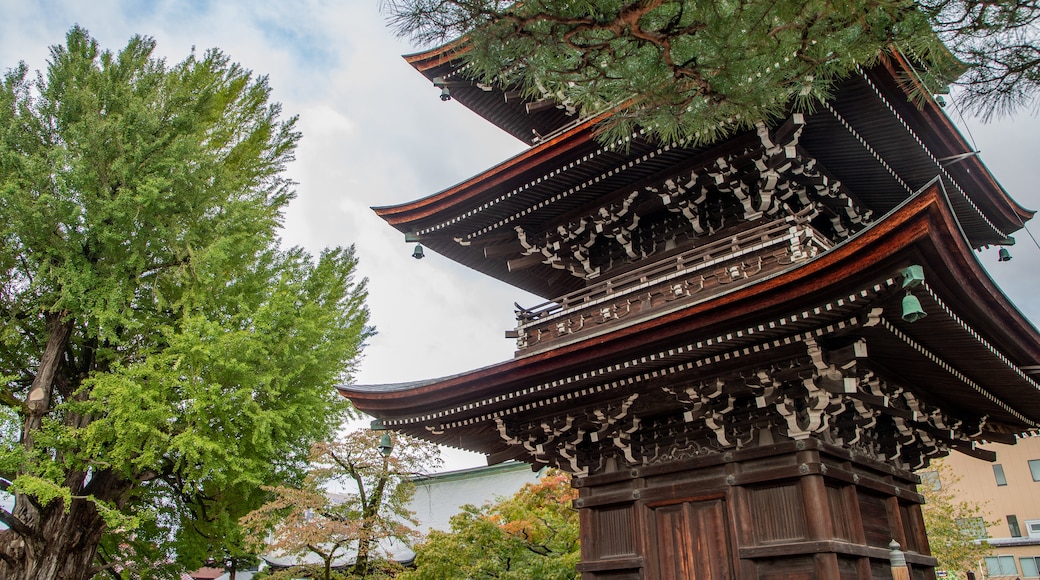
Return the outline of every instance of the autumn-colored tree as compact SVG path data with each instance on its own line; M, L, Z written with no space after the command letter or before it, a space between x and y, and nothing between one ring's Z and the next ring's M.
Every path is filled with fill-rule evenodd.
M373 569L383 564L374 550L379 541L386 539L407 542L415 538L415 521L406 506L415 491L411 479L438 467L441 462L438 448L430 443L403 435L391 434L391 449L381 448L381 437L387 431L358 430L332 442L315 444L311 450L309 471L301 487L275 486L266 488L275 498L243 518L242 523L250 532L255 549L290 556L318 555L323 564L316 570L306 570L307 566L295 566L271 577L296 577L304 571L326 580L332 578L332 562L354 555L354 561L346 572L346 577L372 577Z
M348 405L332 387L347 381L369 330L365 282L354 278L356 259L352 248L329 249L316 259L298 248L282 249L279 238L283 210L294 195L293 184L283 173L300 138L293 116L284 119L267 83L214 49L172 65L154 56L155 40L136 36L119 52L105 51L78 26L51 53L46 71L31 76L24 64L4 74L0 87L0 488L14 496L14 507L0 511L0 577L15 580L85 580L99 574L179 577L178 570L234 541L238 518L263 503L259 485L295 481L311 444L334 434Z
M965 571L976 569L978 563L990 550L989 544L975 540L986 537L986 528L997 523L985 520L986 512L984 506L968 499L959 499L955 488L961 478L941 462L934 465L936 469L923 477L919 490L925 497L926 502L922 508L931 551L938 561L937 569L946 571L950 580L961 580L965 578Z
M1033 0L727 0L712 1L659 0L381 0L393 28L423 44L466 38L453 49L467 62L466 73L474 82L519 87L534 99L549 99L580 115L589 117L608 112L604 142L628 137L637 126L669 143L677 138L702 143L787 111L789 106L811 107L830 94L835 82L896 49L906 53L915 64L923 91L939 91L960 75L969 102L983 112L1003 112L1034 101L1040 92L1040 6Z
M571 580L578 577L575 567L580 559L578 514L571 504L578 494L570 485L570 475L551 469L539 482L527 484L513 496L481 507L469 505L451 519L451 532L431 531L425 541L416 548L416 568L401 575L400 580L484 579L525 580L533 578L544 580Z

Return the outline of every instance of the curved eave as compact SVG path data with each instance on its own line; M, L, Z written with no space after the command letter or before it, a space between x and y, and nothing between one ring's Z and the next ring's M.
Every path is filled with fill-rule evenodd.
M898 91L904 98L900 104L900 114L915 120L917 126L937 128L924 136L938 158L944 158L971 152L973 148L960 132L934 98L927 98L916 106L910 101L909 92L905 87L899 87L900 83L917 83L916 74L906 57L895 52L890 59L883 60L884 68L889 74L885 80L889 90ZM973 196L974 200L981 205L986 213L999 221L1001 226L1008 231L1015 231L1023 227L1024 222L1032 218L1035 212L1018 204L999 183L977 154L955 164L948 165L947 169L962 186L986 194ZM928 93L918 85L918 89L923 95ZM892 98L893 104L899 103L898 99Z
M442 46L403 57L410 65L432 82L436 78L447 83L438 88L448 87L451 97L450 102L460 103L488 121L526 144L531 145L575 122L575 112L559 106L554 100L537 100L521 96L518 86L487 86L476 83L465 72L466 67L465 56L471 46L464 37Z
M445 44L431 48L425 51L409 54L403 56L404 60L419 72L425 72L431 69L450 63L466 53L469 49L465 36Z
M354 386L342 387L340 392L364 412L386 419L414 417L435 409L447 409L521 389L523 385L555 376L565 371L579 371L621 356L627 357L688 337L735 327L780 313L811 306L822 300L869 285L878 279L893 276L904 266L924 260L929 284L945 298L954 297L950 305L975 330L1017 366L1031 366L1040 362L1040 335L1000 291L984 271L962 236L941 187L938 182L853 238L805 264L711 300L621 328L604 335L412 388L392 390ZM1040 422L1040 396L1024 392L1011 403L1022 407L1032 420ZM510 406L525 402L523 396L509 399Z
M593 144L595 119L590 119L507 160L453 186L432 195L402 204L371 208L376 214L398 230L406 233L415 229L417 223L443 212L450 212L454 207L464 205L479 197L485 192L519 177L536 168L549 165L555 157L568 155L573 149Z
M636 133L615 147L605 146L595 140L597 119L591 119L513 157L494 167L448 189L413 202L394 206L373 208L378 215L402 233L414 235L426 248L473 269L544 298L561 295L585 286L584 279L544 264L515 269L507 262L521 253L516 226L532 232L604 202L626 190L696 162L708 148L687 148L657 144ZM722 152L756 138L752 132L713 148ZM490 255L484 251L492 246L497 246Z

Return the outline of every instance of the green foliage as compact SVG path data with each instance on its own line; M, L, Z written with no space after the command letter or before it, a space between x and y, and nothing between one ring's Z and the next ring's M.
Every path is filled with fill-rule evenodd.
M381 560L371 561L367 572L363 574L358 574L348 570L329 570L326 575L325 567L319 564L293 567L279 570L265 570L253 575L253 580L296 580L300 578L310 578L326 580L389 580L397 577L404 569L401 565L391 561Z
M382 0L395 30L424 44L466 37L457 50L468 63L467 75L482 83L520 86L531 98L551 98L587 117L605 113L603 141L624 140L640 126L665 142L686 141L704 143L782 113L792 107L805 109L826 98L835 81L897 49L910 55L918 63L921 82L936 91L968 68L965 82L973 102L985 110L1007 110L1034 97L1040 84L1040 44L1035 24L1040 15L1036 2L1017 0L981 3L974 0L803 0L694 2L690 0L536 0L517 2L498 0Z
M293 198L292 183L281 174L299 141L294 118L283 119L267 84L214 49L171 66L153 56L154 40L135 36L120 53L102 51L84 29L72 28L63 46L53 47L48 69L33 80L23 65L6 73L0 90L0 269L0 404L4 405L2 433L21 433L0 443L0 476L14 483L16 509L0 514L26 541L55 546L47 520L66 513L67 525L105 531L66 559L85 558L80 574L89 574L94 550L101 545L101 564L120 557L135 567L176 555L193 567L208 553L241 542L237 519L263 502L259 485L298 480L311 443L328 437L350 409L332 386L349 380L359 351L368 335L365 281L354 280L356 260L352 247L327 250L316 260L299 249L280 250L278 236L283 208ZM42 504L52 500L62 509L48 510Z
M922 509L932 555L938 559L937 569L947 571L948 578L961 580L964 576L964 571L976 569L978 562L991 550L987 543L974 541L980 534L975 528L981 527L981 536L985 537L985 527L998 523L984 520L986 514L984 506L970 500L959 499L955 488L960 479L950 468L938 463L937 477L922 480L919 490L925 497L926 502Z
M484 579L490 578L524 580L532 578L551 580L573 579L578 577L575 568L580 559L578 516L571 504L578 494L570 486L568 474L551 470L537 484L527 484L514 496L479 508L471 505L464 506L459 514L451 518L451 532L432 531L424 542L416 548L416 568L401 575L402 580Z

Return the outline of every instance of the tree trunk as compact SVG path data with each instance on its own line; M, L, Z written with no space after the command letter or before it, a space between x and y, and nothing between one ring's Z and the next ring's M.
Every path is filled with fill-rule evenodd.
M22 493L15 493L15 504L9 515L10 529L0 532L0 578L15 580L86 580L97 572L94 566L97 549L104 529L104 522L91 501L75 498L68 507L63 500L57 498L42 508L36 500ZM55 404L55 389L68 383L63 373L66 351L74 324L65 312L46 313L48 336L25 404L21 444L28 450L32 450L45 416L52 412ZM66 472L65 483L73 494L89 495L118 502L124 494L126 484L111 474L102 472L89 479L83 472ZM60 454L54 461L60 465Z
M367 577L372 544L372 529L380 509L387 481L388 463L388 458L384 456L382 473L377 482L375 488L367 499L363 496L362 524L358 540L357 556L351 571L355 575Z
M0 553L8 557L0 559L0 578L7 580L88 580L100 571L95 565L98 546L102 538L106 525L94 502L83 498L90 496L123 509L134 483L104 469L88 477L82 473L70 473L66 482L75 495L67 509L63 499L55 499L42 508L29 497L19 493L15 495L16 529L0 531ZM78 480L78 485L73 484L72 479Z
M68 506L63 499L55 499L42 507L35 498L15 492L15 504L10 513L10 529L0 532L0 578L14 580L87 580L99 571L94 567L97 550L105 525L93 502L83 499L73 499ZM46 314L48 336L25 404L21 444L28 450L33 450L38 432L43 425L44 417L53 412L55 404L62 402L56 396L56 389L70 386L65 375L66 351L73 328L73 320L64 312L51 312ZM75 497L92 496L119 504L123 503L128 484L110 472L101 471L89 476L83 472L66 470L64 483ZM54 459L60 468L62 457L58 452Z
M64 503L57 499L37 513L34 532L28 539L11 530L0 531L0 550L11 558L0 560L0 578L7 580L87 580L97 572L93 567L97 550L104 528L104 522L91 502L84 500L74 500L67 514L64 509ZM29 501L22 496L15 501ZM33 506L30 511L37 511Z
M22 443L28 451L32 449L36 430L41 427L43 417L52 410L52 396L55 383L58 378L63 356L72 332L73 322L64 312L46 313L48 337L25 404L26 412L23 425Z

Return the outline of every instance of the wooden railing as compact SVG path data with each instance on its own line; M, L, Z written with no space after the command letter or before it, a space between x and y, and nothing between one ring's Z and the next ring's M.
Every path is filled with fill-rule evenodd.
M760 274L764 268L774 270L780 266L807 259L831 246L830 242L812 228L804 212L751 228L707 243L529 308L516 305L518 349L523 349L581 331L588 319L597 324L620 318L632 312L634 303L639 311L655 307L654 294L662 297L655 302L666 302L699 294L708 287L728 284Z

